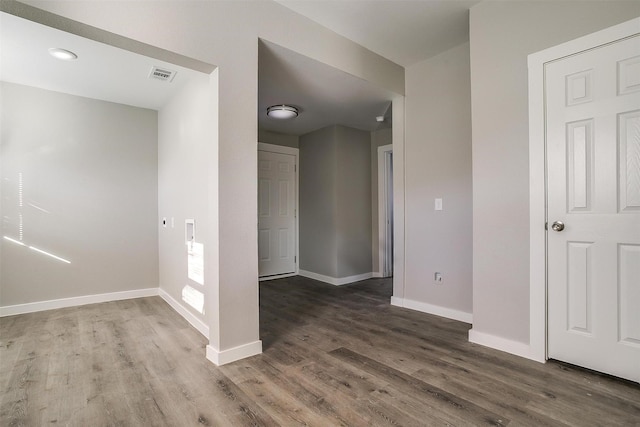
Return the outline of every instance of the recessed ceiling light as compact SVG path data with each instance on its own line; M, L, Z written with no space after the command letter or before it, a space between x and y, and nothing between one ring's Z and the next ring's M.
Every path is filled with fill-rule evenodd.
M299 113L297 108L291 106L285 105L275 105L267 108L267 116L277 119L288 119L292 118L297 117Z
M68 50L63 49L59 48L49 48L48 51L50 55L58 59L69 61L72 61L77 59L78 57L75 53Z

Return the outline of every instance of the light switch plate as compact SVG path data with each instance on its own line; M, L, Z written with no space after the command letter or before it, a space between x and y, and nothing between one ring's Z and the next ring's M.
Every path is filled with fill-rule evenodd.
M443 209L442 198L436 198L435 201L435 210L438 211L442 211Z

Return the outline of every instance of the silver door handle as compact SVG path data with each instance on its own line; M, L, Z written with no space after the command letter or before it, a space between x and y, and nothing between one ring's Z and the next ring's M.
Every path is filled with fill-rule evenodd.
M552 225L552 230L559 232L563 231L565 227L564 223L560 221L555 221Z

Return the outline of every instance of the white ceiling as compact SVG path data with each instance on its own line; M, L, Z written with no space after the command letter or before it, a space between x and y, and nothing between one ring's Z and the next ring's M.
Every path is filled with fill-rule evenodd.
M402 66L409 66L445 51L469 40L468 10L481 0L300 0L274 0L284 6L385 57Z
M394 94L366 81L269 42L261 41L259 48L259 68L258 119L260 128L281 133L300 135L334 124L339 124L358 129L371 131L390 126L391 118L390 104ZM268 106L286 104L299 108L300 114L297 118L288 120L278 120L270 118L265 114ZM381 123L375 121L376 116L385 116L385 122Z
M0 12L0 80L55 91L102 100L158 110L192 78L209 78L205 74L189 69L147 57L68 33L8 14ZM178 72L172 82L165 82L147 77L153 66L165 67ZM48 49L54 47L61 48L72 51L78 55L77 61L65 61L54 58L48 54Z
M0 80L145 108L159 109L191 79L209 78L206 74L120 49L0 12ZM274 44L260 41L259 64L258 124L262 128L271 131L299 135L333 124L339 124L365 130L373 130L390 126L390 102L394 95L368 82ZM405 66L427 58L468 40L468 8L478 1L458 0L363 0L359 1L313 0L276 0L283 4L383 56ZM298 118L288 121L275 121L266 117L266 107L282 103L297 106L302 111ZM171 84L147 77L152 66L167 67L178 72ZM55 59L46 52L53 46L74 51L79 57L78 61L68 62ZM381 124L374 121L378 115L386 115L386 121Z

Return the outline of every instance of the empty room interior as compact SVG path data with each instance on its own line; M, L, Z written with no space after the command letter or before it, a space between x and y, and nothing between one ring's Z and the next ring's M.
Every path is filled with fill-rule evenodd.
M569 426L640 425L640 2L632 0L369 0L125 1L1 0L0 9L0 425L262 426L420 426L453 425Z

